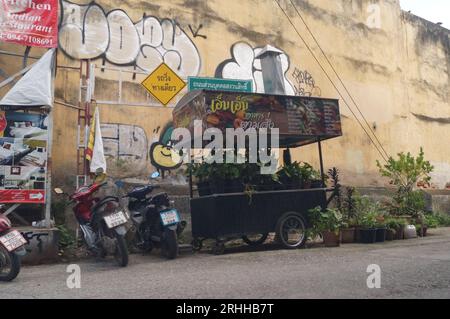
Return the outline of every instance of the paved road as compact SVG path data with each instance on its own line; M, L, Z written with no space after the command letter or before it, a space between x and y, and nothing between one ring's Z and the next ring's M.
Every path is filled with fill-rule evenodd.
M68 289L66 283L67 276L66 265L61 264L48 266L25 267L17 280L13 283L0 285L0 299L5 298L450 298L450 229L440 229L431 237L421 239L375 245L348 245L332 249L318 248L290 251L273 249L271 245L258 252L232 252L222 256L215 256L204 253L195 255L187 254L174 261L166 261L159 258L158 254L147 256L132 256L130 266L125 269L117 269L113 264L87 261L80 264L82 272L81 289ZM382 271L381 289L367 289L367 271L368 264L378 264Z

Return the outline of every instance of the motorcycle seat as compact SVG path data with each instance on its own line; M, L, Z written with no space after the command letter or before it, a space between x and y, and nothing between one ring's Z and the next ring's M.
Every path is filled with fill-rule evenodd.
M152 189L154 189L152 185L148 185L146 186L142 186L134 188L129 194L128 192L128 197L139 200L143 199L149 194L154 190Z

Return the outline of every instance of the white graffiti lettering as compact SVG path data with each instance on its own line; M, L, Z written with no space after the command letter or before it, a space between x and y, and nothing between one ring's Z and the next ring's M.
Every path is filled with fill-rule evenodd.
M106 14L103 8L94 2L88 5L79 5L63 0L61 8L61 19L59 37L61 49L70 57L74 59L95 59L103 57L110 63L118 65L134 65L143 71L151 72L163 61L176 71L180 77L196 76L200 73L201 65L200 55L195 45L178 23L174 20L166 19L159 20L155 17L143 15L142 19L134 24L125 11L118 9L113 10Z
M231 53L233 59L222 62L216 70L216 77L225 78L245 80L253 80L254 88L257 93L267 93L264 84L264 73L268 71L263 69L261 59L257 56L264 50L261 47L253 48L247 43L243 42L238 42L232 46ZM273 48L281 52L279 55L279 61L284 78L285 95L296 95L293 86L288 79L286 75L290 67L290 63L288 55L281 49Z

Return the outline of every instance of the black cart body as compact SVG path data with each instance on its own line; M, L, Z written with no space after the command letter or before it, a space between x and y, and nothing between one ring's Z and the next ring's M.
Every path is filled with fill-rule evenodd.
M326 207L326 189L313 189L309 190L299 190L264 192L257 192L251 195L245 194L223 194L191 199L192 230L194 238L206 238L217 239L235 237L239 237L248 234L262 234L275 232L277 223L283 214L292 212L301 214L308 227L308 222L307 213L309 209L319 206Z

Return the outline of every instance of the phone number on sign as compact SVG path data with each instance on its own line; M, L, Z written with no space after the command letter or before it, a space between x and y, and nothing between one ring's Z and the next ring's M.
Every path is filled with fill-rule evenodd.
M0 42L1 40L12 41L18 41L29 44L44 45L53 45L53 39L39 37L22 34L4 33L0 33Z

